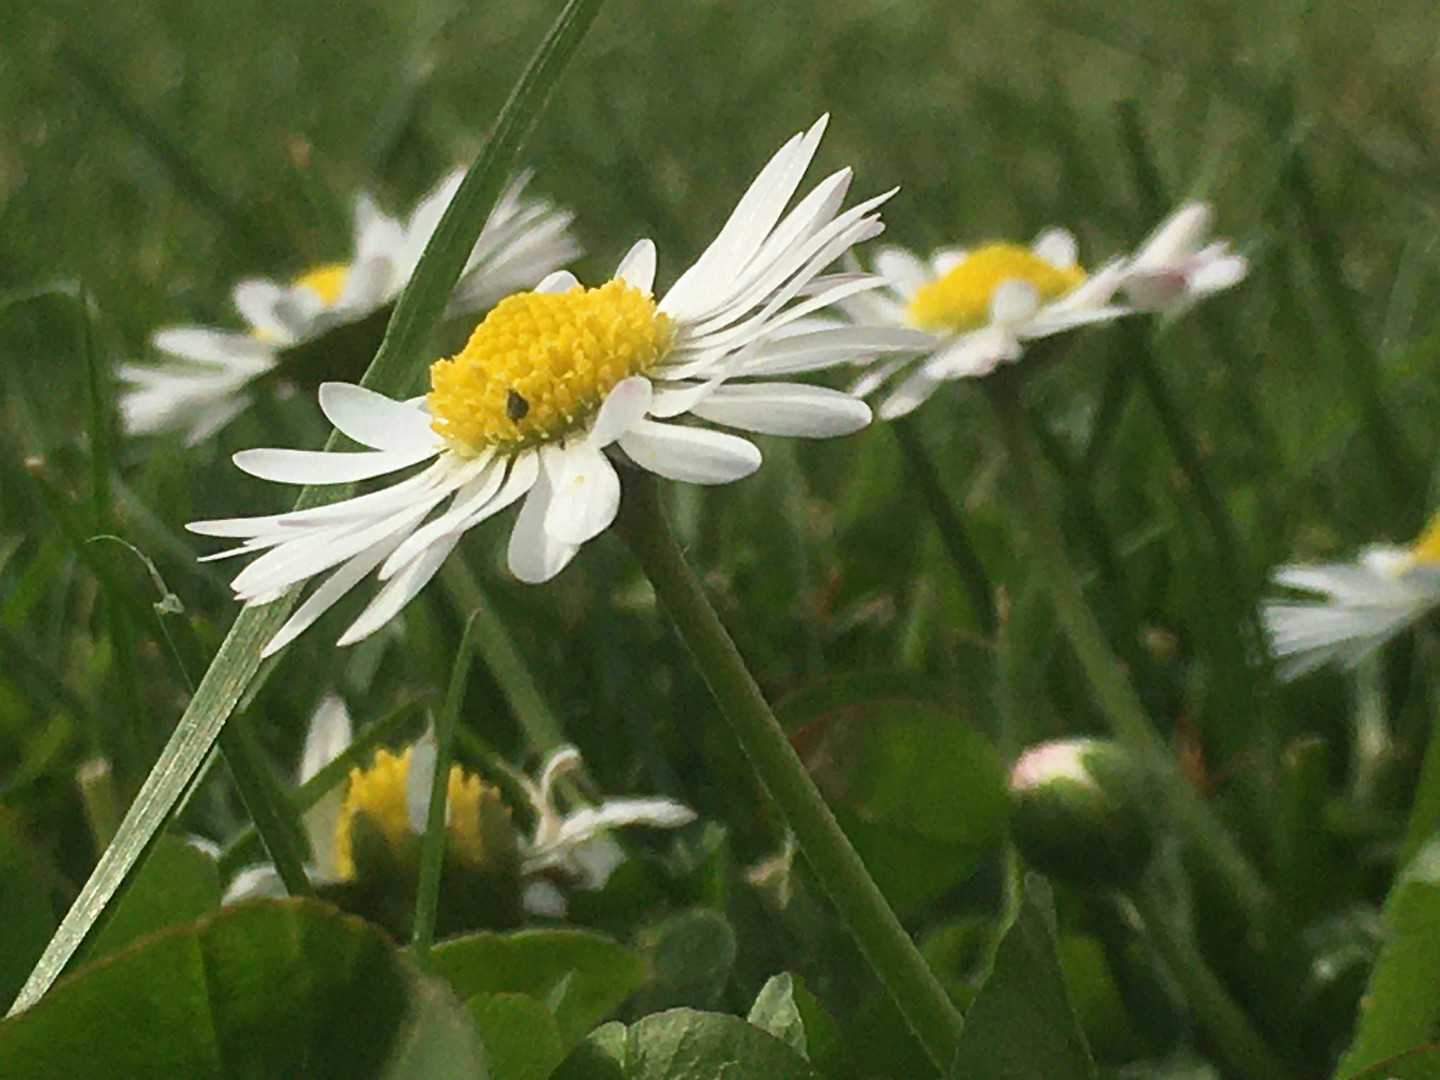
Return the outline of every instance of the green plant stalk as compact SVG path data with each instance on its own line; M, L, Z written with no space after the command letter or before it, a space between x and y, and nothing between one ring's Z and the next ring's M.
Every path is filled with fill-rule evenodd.
M1206 963L1188 930L1179 924L1172 910L1153 882L1147 879L1129 897L1152 944L1182 989L1201 1026L1209 1037L1222 1061L1238 1075L1251 1080L1285 1080L1290 1074L1285 1064L1270 1048Z
M242 609L108 847L63 919L9 1011L12 1015L33 1005L61 974L119 888L137 866L206 759L221 730L260 665L260 651L283 624L297 598L294 592L267 605ZM569 0L506 101L482 150L440 222L397 305L380 349L360 383L381 393L403 396L423 369L425 337L440 316L478 234L513 166L523 141L605 0ZM306 489L295 504L297 509L335 501L349 495L353 484ZM341 437L332 434L326 448L338 447Z
M996 635L997 623L992 584L961 517L946 492L913 419L902 419L889 425L899 445L911 475L940 534L950 560L963 585L972 613L981 632L988 638Z
M532 750L543 757L567 741L561 728L503 622L495 612L492 603L463 557L453 556L443 564L440 573L441 582L459 611L470 612L474 621L473 646L497 684L524 732Z
M984 382L1011 465L1013 487L1028 531L1032 554L1052 597L1056 615L1078 657L1113 735L1154 774L1168 809L1185 838L1216 873L1252 925L1263 922L1272 902L1266 885L1219 820L1196 793L1144 711L1141 702L1106 643L1102 631L1088 605L1038 486L1017 382L1006 377L1014 373L1004 372Z
M447 695L434 731L435 758L427 808L426 827L423 837L412 932L411 954L422 971L429 969L439 897L445 845L449 774L458 719L468 680L472 657L472 637L478 622L477 613L468 619L457 651Z
M1425 843L1440 827L1440 725L1432 725L1424 754L1401 850L1396 863L1396 868L1403 868L1411 861Z
M649 474L626 470L617 527L654 587L762 783L787 821L812 869L874 969L933 1062L948 1075L963 1024L962 1018L888 905L805 770L670 532L660 507L656 479Z

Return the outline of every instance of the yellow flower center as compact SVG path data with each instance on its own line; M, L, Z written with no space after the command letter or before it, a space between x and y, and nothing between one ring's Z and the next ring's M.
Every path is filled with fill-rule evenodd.
M1436 513L1430 520L1421 534L1412 545L1409 551L1412 561L1420 563L1440 563L1440 513Z
M348 265L341 263L331 263L317 266L303 273L295 278L294 285L311 288L321 299L325 307L332 307L338 302L343 290L349 270Z
M487 449L509 451L561 439L587 426L614 385L627 377L647 373L663 360L673 341L673 326L651 298L618 278L591 290L577 285L562 293L519 293L500 301L477 327L459 355L432 363L428 404L433 427L457 453L472 455Z
M1014 279L1025 281L1035 288L1042 302L1057 298L1083 282L1087 274L1079 266L1059 267L1039 257L1030 248L1011 243L990 243L969 253L945 273L917 288L907 307L907 317L912 325L923 330L960 332L988 321L991 299L997 286L1004 281Z
M351 770L346 794L335 824L335 870L340 877L349 878L355 874L353 835L356 819L362 815L382 836L397 858L403 857L406 844L417 836L411 825L407 804L407 783L413 748L408 747L397 754L382 748L377 751L369 768ZM481 803L488 790L478 777L465 771L459 764L452 764L448 775L446 819L447 848L464 861L478 865L484 855L481 827Z

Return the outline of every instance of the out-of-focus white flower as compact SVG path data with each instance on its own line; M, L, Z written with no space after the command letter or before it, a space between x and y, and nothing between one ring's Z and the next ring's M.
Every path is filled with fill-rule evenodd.
M408 282L436 226L464 177L458 169L424 197L404 222L383 213L367 195L357 199L354 214L354 251L351 260L312 267L287 283L252 278L236 284L231 299L248 328L240 332L197 326L174 327L156 331L150 342L165 361L158 365L126 364L118 373L127 386L119 401L126 430L135 435L181 428L190 446L214 433L250 404L249 383L279 365L281 352L315 339L340 326L359 321L393 301ZM486 309L513 290L530 287L581 252L568 229L572 215L545 200L522 196L529 174L518 177L503 192L475 244L447 307L446 316Z
M723 484L748 476L761 465L761 453L752 441L716 428L821 439L855 432L871 420L865 403L837 390L772 377L843 364L912 340L892 329L807 323L820 311L881 284L872 275L823 273L854 245L882 231L877 209L889 193L841 210L852 177L849 168L830 174L786 213L823 134L825 119L788 141L761 171L711 245L658 300L652 296L657 254L650 240L637 242L605 285L587 289L564 271L495 305L458 355L432 364L430 393L422 400L396 401L353 384L327 383L320 387L320 407L337 428L371 450L357 454L259 448L235 455L236 466L261 479L291 484L333 484L377 478L423 464L423 470L376 491L319 508L267 516L192 523L191 531L243 541L226 554L259 554L232 582L237 597L249 605L267 603L295 586L329 574L264 649L267 655L284 646L373 571L384 585L339 641L352 644L384 626L426 585L467 531L523 498L508 547L508 565L519 580L548 581L614 520L622 496L616 458L664 477L689 483Z
M625 857L620 845L607 833L612 829L637 825L675 829L696 819L693 809L666 798L605 798L596 806L583 806L564 814L555 800L555 786L560 778L581 766L581 754L574 746L562 746L547 757L536 778L523 782L536 818L532 835L521 838L522 874L527 878L521 900L530 913L554 917L564 916L565 897L552 879L555 875L583 889L600 889Z
M1436 515L1415 543L1407 548L1379 544L1366 547L1354 561L1280 566L1271 579L1278 585L1324 597L1313 600L1270 599L1262 604L1262 618L1280 679L1289 681L1332 661L1349 670L1440 604L1440 515Z
M1132 256L1123 264L1120 289L1128 305L1136 311L1179 312L1208 296L1238 284L1248 273L1249 263L1245 256L1232 251L1227 239L1206 242L1212 228L1213 210L1206 202L1191 201L1184 204L1163 221Z
M1126 311L1110 302L1120 281L1120 261L1107 264L1090 275L1078 264L1075 237L1061 228L1044 231L1031 246L1005 242L985 244L970 251L952 248L936 251L927 262L899 247L880 251L874 269L886 279L888 290L849 298L841 306L857 325L907 327L921 335L918 346L910 355L876 361L851 391L865 397L904 371L880 405L877 413L884 419L898 419L920 405L944 382L987 375L1002 363L1019 360L1027 342L1116 318Z

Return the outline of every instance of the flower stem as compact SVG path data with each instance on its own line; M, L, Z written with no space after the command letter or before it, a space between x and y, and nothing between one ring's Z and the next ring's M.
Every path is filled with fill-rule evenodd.
M1156 777L1167 807L1186 839L1210 865L1252 924L1261 922L1271 903L1268 888L1230 835L1193 788L1147 716L1136 693L1106 643L1102 631L1088 605L1037 484L1018 385L1006 372L986 380L985 388L995 412L1012 471L1012 482L1029 535L1030 551L1051 594L1057 616L1078 657L1114 737L1141 760Z
M931 1059L948 1075L962 1027L962 1018L890 908L809 777L670 532L660 508L656 481L650 474L627 471L617 527L641 565L691 653L760 780L784 816L816 876Z
M1284 1080L1289 1074L1287 1067L1271 1049L1207 964L1187 928L1181 925L1174 912L1153 882L1147 878L1129 897L1149 939L1182 989L1200 1024L1212 1041L1221 1059L1238 1075L1253 1080Z
M459 645L446 698L434 729L435 755L427 808L426 826L423 838L412 931L411 953L421 970L428 970L438 905L445 844L449 778L455 733L469 675L473 649L472 640L478 620L473 613L468 620Z
M998 627L991 583L958 510L953 505L941 482L939 473L925 448L923 440L913 419L903 419L890 425L922 498L937 527L951 562L963 585L976 623L984 636L993 637Z

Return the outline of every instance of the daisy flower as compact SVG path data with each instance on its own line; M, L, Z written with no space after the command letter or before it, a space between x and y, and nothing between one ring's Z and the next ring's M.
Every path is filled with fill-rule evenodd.
M1078 263L1075 237L1061 228L1044 231L1030 247L1008 242L989 243L971 250L951 248L936 251L927 262L900 247L881 250L874 267L886 280L887 290L848 299L842 307L856 325L911 327L925 336L920 358L892 358L873 366L852 390L865 397L905 370L877 410L883 419L897 419L919 406L945 381L989 375L999 364L1020 359L1026 342L1116 318L1127 310L1110 303L1120 280L1121 262L1109 262L1091 276Z
M1163 221L1122 267L1120 290L1132 310L1170 313L1182 311L1209 295L1232 287L1247 276L1249 265L1246 257L1232 251L1228 239L1206 242L1212 226L1213 210L1204 202L1193 201L1184 204Z
M244 540L232 553L259 554L232 582L236 596L257 605L333 569L266 647L267 655L283 647L372 571L385 584L339 641L352 644L382 627L427 583L466 531L523 498L510 538L508 566L522 582L548 581L615 518L621 494L614 458L670 479L699 484L731 483L754 472L762 458L751 441L708 424L764 434L821 437L852 433L870 421L869 407L846 393L796 382L762 380L849 362L913 343L911 332L892 328L802 324L824 308L877 286L872 275L821 273L853 246L883 229L875 210L889 193L841 211L851 170L834 172L785 213L820 142L823 120L790 140L764 167L711 245L658 301L652 296L657 250L648 239L634 245L609 282L587 289L563 271L493 307L458 355L434 362L425 398L398 402L354 385L331 382L320 387L320 407L339 430L370 450L354 454L259 448L235 455L236 466L261 479L294 484L331 484L370 479L424 464L423 470L379 490L324 507L261 517L199 522L188 527L197 533Z
M447 858L464 867L502 869L509 862L518 876L523 908L535 915L562 917L567 906L559 885L598 890L626 856L608 831L633 825L675 829L696 819L693 810L668 798L607 798L564 814L557 805L554 788L560 778L582 766L581 754L572 746L563 746L548 756L535 778L519 777L536 822L529 836L517 833L498 792L458 764L452 764L447 781L446 820ZM367 843L380 843L386 854L384 864L400 867L415 865L426 823L436 750L430 733L398 752L378 749L366 767L352 769L347 780L320 797L302 817L313 857L306 871L314 884L321 887L353 881L364 865L357 867L357 837L363 832ZM308 729L298 779L303 785L350 746L352 734L348 711L338 697L330 694L315 711ZM228 904L248 897L285 895L283 884L271 863L247 867L235 876L224 898Z
M392 302L407 283L464 174L457 169L420 202L404 223L383 213L367 195L357 199L354 214L354 253L350 261L313 267L286 284L257 278L240 282L233 291L232 301L248 327L242 332L195 326L172 327L155 332L151 344L166 360L159 366L128 364L118 372L127 386L119 402L126 431L138 435L180 428L191 446L223 427L250 403L249 383L281 364L283 351L314 340L336 328L362 320ZM523 197L528 175L516 178L505 190L479 236L448 305L446 315L484 309L515 289L528 287L578 255L580 249L568 231L572 215L541 199Z
M1289 681L1333 661L1346 669L1352 668L1440 604L1440 517L1438 513L1409 548L1380 544L1368 546L1351 562L1286 565L1273 574L1275 584L1324 597L1310 600L1267 600L1262 606L1262 619L1280 679Z

